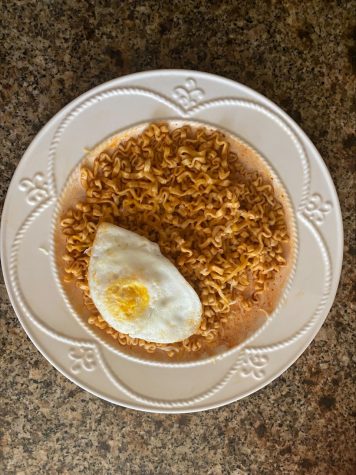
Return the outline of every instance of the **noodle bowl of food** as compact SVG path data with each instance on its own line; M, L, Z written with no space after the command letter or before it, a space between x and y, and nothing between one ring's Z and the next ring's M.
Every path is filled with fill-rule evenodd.
M53 256L57 278L68 306L87 330L112 350L128 358L151 364L180 365L202 364L236 351L254 337L273 317L285 296L295 266L297 251L296 228L294 214L287 192L274 171L259 153L234 135L210 125L191 121L168 120L163 122L145 123L114 135L91 150L71 173L57 203L52 226Z

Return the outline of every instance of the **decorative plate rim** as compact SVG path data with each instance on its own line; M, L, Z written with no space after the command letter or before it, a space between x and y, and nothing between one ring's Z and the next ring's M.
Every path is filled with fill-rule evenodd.
M260 100L265 108L285 123L300 142L308 145L314 151L316 163L321 168L329 190L332 196L337 225L337 232L341 240L341 246L338 241L337 252L335 257L337 265L333 268L335 278L333 287L331 287L333 275L331 271L331 262L327 247L320 232L313 219L318 216L320 204L307 202L308 197L318 199L315 193L310 197L308 188L304 194L305 200L301 199L296 214L296 220L300 219L314 236L317 241L321 246L322 253L330 266L328 276L328 292L323 292L323 306L319 304L311 319L297 333L287 340L265 347L255 347L246 348L239 357L246 355L261 355L285 347L308 333L307 341L303 343L296 354L289 358L280 371L275 371L268 377L263 379L257 388L253 388L226 400L190 407L198 397L185 401L165 401L146 398L148 406L120 402L95 390L70 374L68 369L63 369L37 341L37 337L28 329L28 324L21 312L21 301L17 301L15 297L16 292L11 286L12 281L11 262L9 267L6 254L4 217L7 213L9 202L9 191L13 186L19 175L19 166L16 170L12 179L5 199L2 218L1 235L1 256L4 278L11 302L19 319L27 334L41 353L60 371L73 382L94 394L111 402L135 409L151 412L157 412L157 407L162 412L174 413L187 412L193 412L218 407L235 401L252 393L266 385L281 374L302 354L312 341L325 319L335 297L341 272L343 250L342 246L343 236L343 229L340 205L333 181L323 160L309 138L295 122L282 110L268 99L248 87L226 78L202 72L185 70L159 70L138 73L118 78L98 86L75 99L55 115L39 132L29 146L22 159L28 158L32 150L41 140L61 115L72 109L75 103L79 105L84 97L88 97L115 84L119 87L126 81L132 81L136 78L152 77L156 74L194 76L198 75L202 78L211 79L238 87L256 100ZM35 210L28 214L20 229L35 219L39 210ZM40 212L52 204L50 198L40 204ZM180 119L189 117L192 108L187 108ZM136 399L134 392L128 393L134 401L140 402L140 395ZM77 345L86 344L86 342L71 340L72 344ZM218 105L220 99L209 101ZM209 394L201 398L201 402L208 398ZM10 277L7 273L10 266ZM237 136L235 132L227 132ZM228 100L236 101L235 97ZM231 371L232 366L225 375ZM307 206L312 206L308 211ZM239 361L235 360L234 366ZM149 366L145 361L145 366Z

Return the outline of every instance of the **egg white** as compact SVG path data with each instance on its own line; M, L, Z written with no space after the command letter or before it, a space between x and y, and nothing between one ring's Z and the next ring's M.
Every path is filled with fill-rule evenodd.
M202 306L199 298L195 291L170 261L162 255L158 245L139 235L125 229L109 223L103 223L98 226L97 232L91 251L88 276L88 281L91 298L104 320L113 328L134 338L140 338L150 342L166 344L182 341L195 333L201 323ZM117 289L116 282L119 287L127 285L129 290L139 288L137 301L143 305L129 307L133 309L140 308L139 314L130 314L123 310L123 307L112 305L112 292L113 284ZM148 293L148 303L144 298ZM109 301L107 295L111 296Z

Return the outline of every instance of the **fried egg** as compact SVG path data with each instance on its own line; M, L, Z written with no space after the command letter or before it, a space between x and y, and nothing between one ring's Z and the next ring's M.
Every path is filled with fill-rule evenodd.
M196 332L201 322L202 314L202 305L196 292L170 261L162 255L158 245L137 234L112 224L102 223L98 227L95 239L91 251L88 275L88 281L91 298L104 320L113 328L133 338L140 338L150 342L167 344L184 340Z

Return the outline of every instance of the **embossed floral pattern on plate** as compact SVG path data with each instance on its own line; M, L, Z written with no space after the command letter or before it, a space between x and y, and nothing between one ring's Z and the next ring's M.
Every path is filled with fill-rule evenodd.
M41 133L43 138L49 132L53 138L50 149L43 153L43 167L38 167L39 156L31 162L21 163L19 168L22 172L20 179L12 184L5 208L6 226L2 225L3 262L9 262L4 271L19 318L37 346L65 374L81 386L115 403L149 411L182 412L205 409L235 400L260 388L280 371L279 360L285 370L293 360L285 358L286 350L297 353L310 342L317 328L326 316L330 298L336 290L341 258L332 266L330 255L335 259L336 253L329 250L331 242L323 230L333 221L342 230L338 201L334 190L325 179L322 187L313 187L309 163L310 158L303 151L308 145L302 132L283 118L283 113L271 103L266 107L263 100L255 92L243 90L244 98L240 98L241 88L237 83L231 83L229 91L225 81L217 77L199 73L170 71L170 86L165 89L160 87L161 72L143 73L132 78L132 86L116 81L116 86L102 86L98 91L90 92L65 109L61 120L53 124L52 129ZM278 129L289 136L297 150L304 175L303 181L300 185L301 195L293 202L297 211L298 226L314 240L321 256L315 255L323 267L323 284L317 304L308 310L308 319L300 326L276 339L268 330L263 334L264 342L252 347L250 343L235 354L230 354L231 364L224 372L220 369L225 360L219 357L208 365L188 366L184 369L186 376L196 389L177 397L174 389L177 379L174 375L175 368L160 367L160 379L164 380L166 388L172 387L172 393L169 399L146 395L155 392L154 372L157 368L126 360L116 355L102 342L94 338L73 319L70 323L81 338L66 332L67 325L61 331L55 330L45 314L38 315L31 306L33 296L27 289L23 274L19 275L19 268L24 269L27 264L23 262L24 257L49 268L52 257L52 248L43 237L43 222L38 218L49 209L53 211L58 193L56 189L55 168L56 149L66 128L71 126L73 119L80 120L83 112L113 99L127 96L135 98L134 107L139 114L140 96L152 100L152 112L159 103L168 109L170 117L198 117L201 112L209 113L214 123L215 107L226 108L226 114L243 110L265 115ZM9 241L10 232L7 223L11 218L15 223L18 215L8 211L15 200L17 204L21 198L28 208L23 218L11 227L17 230L11 240L11 253L3 245ZM147 386L137 389L138 381L127 383L130 365L135 365ZM19 253L21 247L26 240L31 228L31 241L38 236L37 246L33 253ZM104 393L98 385L98 374L106 378L107 387ZM155 87L147 87L145 78L155 77ZM204 383L205 378L209 379L212 371L215 375L214 381ZM87 123L88 131L93 130L94 124ZM33 333L32 327L40 336L39 340ZM320 177L326 174L320 167ZM21 193L12 192L16 187Z

